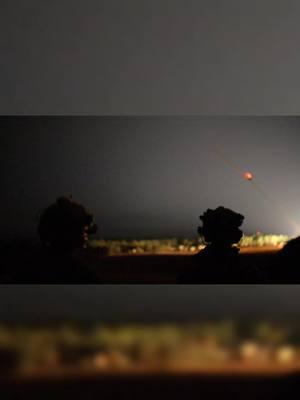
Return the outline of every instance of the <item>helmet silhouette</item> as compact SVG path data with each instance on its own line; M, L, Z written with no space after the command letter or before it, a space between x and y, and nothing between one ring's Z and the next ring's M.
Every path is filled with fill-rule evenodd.
M203 215L199 217L202 222L202 226L198 228L198 233L203 236L206 243L216 245L231 245L239 242L243 235L243 232L239 229L242 224L244 220L244 216L229 209L222 207L218 207L216 210L208 209Z
M93 215L83 206L75 201L70 197L64 196L66 197L59 197L56 202L44 210L39 219L38 232L40 239L47 245L55 248L64 249L72 249L84 247L88 239L88 235L96 233L97 227L94 222Z

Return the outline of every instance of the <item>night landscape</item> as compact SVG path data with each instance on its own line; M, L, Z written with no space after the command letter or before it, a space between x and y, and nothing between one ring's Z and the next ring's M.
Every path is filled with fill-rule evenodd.
M291 400L300 397L300 184L300 96L299 73L300 3L295 0L242 2L238 0L66 0L43 2L39 0L14 1L2 0L0 10L1 39L0 44L0 354L0 400L95 400L226 399L241 400Z
M3 209L1 226L2 252L1 283L275 283L298 283L300 276L293 260L300 255L298 241L300 218L298 210L299 189L297 184L300 165L298 155L300 119L296 117L1 117L2 140L1 159L3 192L1 200Z

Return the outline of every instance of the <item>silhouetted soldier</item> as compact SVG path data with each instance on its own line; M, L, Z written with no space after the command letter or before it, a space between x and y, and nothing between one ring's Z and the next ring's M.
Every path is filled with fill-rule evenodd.
M300 284L300 237L296 238L291 240L285 245L283 249L278 252L274 257L274 261L269 270L269 283L291 283Z
M198 233L203 236L207 246L199 253L193 257L193 264L192 269L181 276L178 282L184 284L209 283L213 284L224 283L242 283L256 281L257 277L255 273L248 268L240 266L239 248L233 245L240 243L243 233L240 228L244 220L244 216L229 209L223 207L219 207L214 210L208 209L200 218L203 224L202 227L198 227Z
M73 249L85 247L88 239L88 234L93 234L97 232L97 227L93 219L93 215L80 204L72 200L72 197L61 197L57 199L56 203L50 206L44 211L40 217L38 229L38 233L43 243L56 251L65 252Z
M87 245L88 235L96 233L97 227L93 219L93 215L80 204L72 200L72 197L59 197L56 202L43 211L39 219L38 232L40 238L43 244L43 248L39 255L27 265L24 271L22 279L29 283L97 283L97 278L94 272L84 262L84 249Z

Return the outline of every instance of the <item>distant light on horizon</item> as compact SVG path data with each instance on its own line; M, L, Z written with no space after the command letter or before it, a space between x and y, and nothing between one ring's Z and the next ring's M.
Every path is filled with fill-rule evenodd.
M300 224L299 224L295 222L293 224L292 232L290 236L292 237L290 238L295 238L299 236L300 236Z

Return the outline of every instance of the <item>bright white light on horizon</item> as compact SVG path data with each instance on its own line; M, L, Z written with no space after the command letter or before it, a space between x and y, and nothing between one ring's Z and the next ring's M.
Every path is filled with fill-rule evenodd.
M298 223L294 222L293 223L293 228L291 236L292 238L296 238L296 237L300 236L300 225Z

